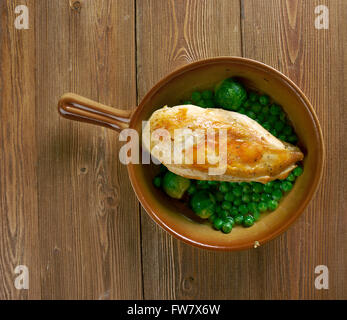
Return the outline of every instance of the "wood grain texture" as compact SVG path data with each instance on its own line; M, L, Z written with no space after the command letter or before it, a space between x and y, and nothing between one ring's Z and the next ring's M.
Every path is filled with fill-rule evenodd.
M347 259L346 252L346 228L345 199L343 195L343 187L345 183L344 170L346 162L343 153L343 132L345 125L343 113L343 106L346 100L346 86L343 63L346 59L346 52L343 47L347 36L346 28L342 27L346 21L347 3L343 1L309 1L243 0L243 51L245 56L264 62L280 70L300 86L312 103L321 123L326 147L326 164L323 178L319 189L315 197L293 228L289 229L284 235L258 251L269 263L259 263L250 255L250 263L258 270L267 270L266 285L260 294L257 289L259 282L253 278L251 288L255 298L330 299L346 298ZM328 266L330 273L330 290L316 290L314 286L315 267L322 264ZM330 22L328 30L315 30L315 6L325 4L329 8ZM273 279L282 279L283 285L279 288L276 284L271 285ZM266 14L266 20L258 13L263 10ZM282 257L277 255L278 251L282 253Z
M346 117L343 108L347 98L347 44L346 39L347 1L340 0L99 0L0 0L0 286L0 299L304 299L347 299L346 281L347 277L346 183L345 179L347 150L344 146ZM204 58L222 55L241 55L262 61L282 71L301 87L313 104L321 123L326 145L327 161L321 186L314 199L296 224L280 237L254 250L230 253L210 252L191 247L173 238L156 225L139 205L133 192L125 168L118 160L119 143L117 134L106 129L65 120L58 116L56 105L61 93L72 91L103 103L125 109L133 108L153 85L169 72L185 64ZM328 265L330 272L330 290L316 290L314 286L314 267L321 264ZM14 268L19 264L28 265L30 274L30 290L17 290L14 286ZM315 6L326 4L330 11L330 30L314 29ZM23 3L29 7L29 30L14 29L15 7Z
M28 282L32 290L17 290L14 285L16 275L13 270L19 265L25 265L39 271L40 261L38 229L37 174L37 150L35 140L35 114L32 109L35 104L35 46L31 45L35 42L35 34L34 29L20 31L14 28L15 15L14 10L17 5L24 4L31 10L35 9L35 1L0 1L1 16L0 37L0 117L1 121L0 130L0 299L40 299L40 272L32 272ZM34 23L34 17L29 23Z

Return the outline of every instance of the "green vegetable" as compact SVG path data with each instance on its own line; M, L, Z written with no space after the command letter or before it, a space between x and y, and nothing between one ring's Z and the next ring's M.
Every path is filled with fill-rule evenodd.
M256 210L257 212L257 204L253 202L252 202L248 204L248 210L249 212L254 213Z
M211 222L213 225L215 218L216 220L217 216L216 214L212 214L208 219L210 223Z
M229 191L229 187L227 183L225 182L221 182L223 183L220 183L219 187L219 191L223 193L227 193Z
M263 212L267 210L267 206L266 202L262 202L258 203L258 210L261 212Z
M232 206L231 202L227 201L223 201L222 204L222 209L227 210L231 210Z
M251 201L251 197L250 194L243 194L242 197L242 201L246 203L249 203Z
M253 192L258 193L259 193L263 192L264 188L263 184L255 182L254 184L253 182L253 186L252 188Z
M209 187L208 182L204 180L197 180L196 183L197 188L200 189L208 189Z
M215 97L217 104L223 108L230 110L238 110L241 106L247 99L247 93L245 89L241 84L236 81L232 79L226 79L217 85L215 89Z
M230 210L230 214L232 217L236 216L239 212L237 208L236 207L232 207L231 212Z
M269 200L267 203L268 208L270 211L274 211L278 206L278 202L275 200Z
M267 193L263 193L261 196L261 201L264 202L265 202L272 199L272 195Z
M248 209L247 205L243 204L239 206L239 212L242 214L247 214L249 210Z
M242 188L240 186L237 186L233 187L232 191L235 197L241 197L242 193Z
M250 185L251 184L246 183L246 184L242 186L242 192L245 193L250 193L252 189Z
M156 176L153 180L153 183L155 187L160 188L161 186L161 184L162 180L160 176Z
M269 96L265 95L263 95L259 97L259 101L261 105L265 106L269 104L270 100Z
M256 120L256 115L254 111L250 110L246 112L246 115L250 118L254 120L255 118Z
M254 223L255 221L253 216L251 215L246 215L243 220L243 226L246 227L251 227Z
M186 190L190 187L191 182L190 180L183 177L177 175L169 171L165 174L165 175L162 182L163 190L171 197L177 199L181 199Z
M287 192L291 190L293 186L293 184L289 181L283 181L281 185L281 189L285 192Z
M303 172L303 171L302 167L297 167L293 170L293 174L297 177L300 176Z
M260 103L256 102L252 104L251 110L255 113L257 113L261 111L262 107Z
M233 226L235 225L235 221L234 218L229 216L229 218L228 216L225 220L225 222L227 222L231 223L232 227Z
M249 95L249 100L252 102L256 102L258 99L258 94L255 92L251 92Z
M269 193L271 193L273 189L272 186L273 185L271 185L267 183L268 184L265 184L264 188L264 192Z
M208 99L212 99L213 97L213 92L210 90L206 90L202 92L202 98L207 100Z
M215 194L216 199L218 202L222 202L224 199L225 198L223 193L219 191L218 190Z
M279 115L281 111L282 111L280 106L276 104L272 104L270 108L270 113L273 115Z
M279 121L275 123L274 128L279 132L282 130L285 124L281 121Z
M202 97L201 98L201 93L197 91L193 92L191 96L191 100L196 103L200 101Z
M188 195L191 195L195 193L197 189L195 185L194 185L192 182L190 186L187 190Z
M194 194L190 201L190 204L194 212L200 217L204 219L208 218L213 214L216 212L215 201L214 196L213 198L212 194L204 190L200 190Z
M211 99L207 99L206 101L205 99L205 104L206 108L214 108L214 101Z
M252 215L253 215L255 221L258 221L260 218L260 213L257 209Z
M273 199L278 201L282 198L283 194L282 194L281 190L277 189L273 191L272 194Z
M267 115L269 114L270 110L271 109L267 106L264 106L262 109L262 114Z
M192 103L192 101L187 100L182 103L185 105L191 105Z
M231 201L232 203L235 199L235 197L233 193L234 192L227 192L224 197L224 199L227 201Z
M286 179L287 181L294 182L296 178L295 174L292 172L291 172Z
M229 221L227 222L226 222L222 225L222 229L223 233L227 233L226 234L231 232L233 226L232 225Z
M240 198L236 198L233 203L234 205L234 206L238 207L239 206L243 203L242 202Z
M252 193L251 200L254 202L259 202L261 197L260 194L256 193Z
M220 230L222 227L224 223L224 221L222 219L217 217L214 221L213 223L213 227L217 230Z
M243 222L244 216L241 214L239 214L235 216L234 220L236 225L241 225Z

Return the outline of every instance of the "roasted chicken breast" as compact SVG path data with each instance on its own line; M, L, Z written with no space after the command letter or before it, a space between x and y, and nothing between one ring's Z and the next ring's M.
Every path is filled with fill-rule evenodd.
M192 105L182 105L173 107L164 107L154 112L145 126L143 132L143 144L150 152L156 158L167 167L170 171L187 178L202 180L238 181L255 181L265 183L272 180L285 178L296 167L296 163L305 157L299 148L276 138L255 121L248 117L239 113L220 109L207 109ZM219 172L217 168L223 168Z

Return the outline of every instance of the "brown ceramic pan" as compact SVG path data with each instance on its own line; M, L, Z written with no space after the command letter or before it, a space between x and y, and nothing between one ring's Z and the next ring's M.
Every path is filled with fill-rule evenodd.
M60 114L65 118L92 123L120 131L125 128L132 128L141 133L142 121L147 120L155 110L165 105L172 106L180 104L183 99L188 99L192 91L199 90L212 89L216 83L226 78L234 76L242 78L247 86L268 94L271 98L282 106L292 123L299 138L300 146L305 153L305 157L303 162L304 172L297 180L292 191L281 201L277 210L268 214L263 214L259 221L251 228L235 227L230 234L214 231L209 224L195 219L190 210L178 201L174 201L152 185L152 180L158 169L156 165L131 164L127 165L129 176L136 195L147 212L157 223L171 234L187 243L203 248L214 250L241 250L264 244L282 233L298 218L313 196L321 178L324 161L324 147L321 129L316 115L309 101L298 87L289 79L281 73L271 67L253 60L237 57L219 57L200 61L187 65L169 74L155 85L147 94L136 109L131 111L121 110L98 103L71 93L66 94L61 97L58 108Z

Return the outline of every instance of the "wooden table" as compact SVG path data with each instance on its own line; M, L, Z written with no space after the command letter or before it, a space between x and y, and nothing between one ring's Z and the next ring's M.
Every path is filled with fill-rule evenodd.
M0 51L0 117L0 299L300 299L347 299L346 188L345 106L347 99L347 34L346 25L347 0L109 0L1 0ZM231 253L215 253L194 248L175 239L159 228L141 208L132 190L125 166L118 161L118 152L121 145L115 132L106 129L65 120L58 116L56 106L61 93L72 91L103 103L125 109L134 108L151 86L175 68L199 59L223 55L244 56L264 62L282 71L300 86L311 101L321 122L326 146L326 163L323 179L317 194L297 223L284 234L270 243L253 250ZM317 290L314 285L316 265L326 265L329 269L329 290ZM29 290L17 290L14 285L16 265L26 265L29 270ZM315 7L321 3L329 8L330 21L328 30L315 28ZM29 29L15 29L14 24L16 16L15 7L23 3L29 8Z

